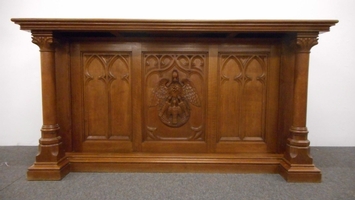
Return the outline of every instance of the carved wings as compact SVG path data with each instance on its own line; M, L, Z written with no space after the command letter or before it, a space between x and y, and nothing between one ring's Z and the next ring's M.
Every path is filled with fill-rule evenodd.
M195 88L193 87L191 82L188 80L184 80L183 83L182 90L182 94L181 96L185 98L188 102L198 107L200 107L200 102L199 97L196 92Z
M159 81L159 83L158 87L155 88L152 92L151 106L155 106L160 105L159 107L163 104L166 98L168 98L169 94L168 93L168 87L166 85L167 81L168 82L170 81L167 79L163 79Z
M152 92L151 106L155 106L159 105L159 107L161 107L170 95L169 94L169 90L167 84L170 81L167 79L163 79L159 81L159 84ZM186 79L182 81L182 91L180 95L182 97L187 101L193 105L199 107L201 106L199 97L193 85L189 80Z

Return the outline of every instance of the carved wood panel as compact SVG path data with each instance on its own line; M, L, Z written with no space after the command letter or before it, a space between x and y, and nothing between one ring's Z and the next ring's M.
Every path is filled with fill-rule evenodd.
M177 140L204 140L205 118L205 81L204 79L206 67L206 54L202 53L171 53L145 52L143 55L144 83L145 87L144 92L144 109L145 129L144 140L168 140L172 141Z
M130 140L131 132L131 90L130 77L131 59L130 54L124 53L83 53L82 55L83 89L83 96L85 128L85 139L126 140Z
M250 55L229 53L224 53L219 55L219 83L218 96L219 100L218 109L218 140L223 141L237 141L246 140L263 141L265 132L266 91L267 65L268 62L267 55L251 54Z
M278 107L279 91L280 47L277 45L260 44L237 48L234 46L219 50L217 65L217 76L216 91L217 101L216 148L216 152L224 153L228 152L232 153L253 152L257 153L276 152L278 125ZM233 48L238 50L237 52Z
M98 47L88 42L73 46L72 51L76 53L72 60L73 102L74 115L73 120L76 125L73 130L73 140L76 151L93 152L97 151L110 152L196 152L218 152L222 153L239 152L266 152L275 150L276 133L277 111L272 111L277 105L277 90L270 88L278 88L278 54L268 45L240 47L238 52L229 51L236 45L212 46L195 45L188 47L174 44L164 45L159 44L155 45L142 43L135 49L129 49L131 43L123 43L108 45L103 48ZM216 99L213 103L207 104L207 98ZM253 145L246 144L253 141Z

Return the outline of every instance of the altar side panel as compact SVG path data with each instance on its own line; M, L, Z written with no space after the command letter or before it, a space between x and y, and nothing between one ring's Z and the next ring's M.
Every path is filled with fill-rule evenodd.
M216 138L217 146L216 152L272 152L276 150L277 132L277 115L278 83L279 55L277 55L277 48L266 45L260 49L255 46L251 45L247 48L243 47L234 49L233 51L228 51L221 48L218 57L218 79L217 94L218 98L217 111L217 136Z
M130 123L131 125L130 86L129 72L130 66L130 55L121 53L113 54L105 54L101 53L97 54L89 53L84 53L82 58L83 62L84 84L84 97L85 131L86 139L129 139L131 130Z
M124 51L116 46L108 45L103 49L98 48L88 43L73 46L72 50L76 53L73 57L72 66L73 75L72 80L75 80L72 85L74 98L73 106L80 114L76 113L74 117L75 125L74 129L76 149L80 151L95 152L93 151L106 152L123 152L132 151L132 107L131 103L132 99L131 90L131 66L132 60L131 51Z

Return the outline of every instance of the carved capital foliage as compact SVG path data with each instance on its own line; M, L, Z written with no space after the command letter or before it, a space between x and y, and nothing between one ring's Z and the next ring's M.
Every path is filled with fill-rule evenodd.
M54 51L54 39L52 33L46 33L48 32L42 33L32 32L32 42L40 47L40 51Z
M298 48L298 52L310 52L310 49L314 46L318 44L318 38L316 37L298 37L296 41L297 46Z

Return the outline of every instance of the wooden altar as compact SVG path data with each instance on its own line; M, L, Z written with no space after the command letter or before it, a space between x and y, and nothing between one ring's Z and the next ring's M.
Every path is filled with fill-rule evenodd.
M291 182L321 182L321 171L314 166L310 151L306 121L308 71L310 50L317 42L318 34L329 31L330 26L336 25L337 20L227 20L221 21L171 20L65 19L22 19L11 19L23 29L32 32L32 42L39 46L41 62L43 106L43 118L42 135L39 141L39 151L34 164L28 169L27 180L60 180L70 172L190 172L237 173L278 173Z

